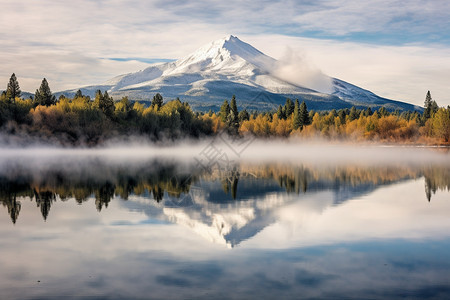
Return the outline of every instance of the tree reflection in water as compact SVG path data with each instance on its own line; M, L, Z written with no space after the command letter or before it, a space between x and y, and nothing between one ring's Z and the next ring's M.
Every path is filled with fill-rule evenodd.
M130 195L140 195L154 200L159 203L166 197L179 198L188 194L193 186L197 186L203 182L220 181L224 196L229 196L232 201L241 200L239 182L257 181L263 191L268 181L274 183L287 193L305 193L311 190L319 191L325 189L334 190L344 187L375 186L390 184L408 179L425 178L425 194L427 201L431 201L432 195L438 190L450 190L450 168L443 166L389 166L365 167L354 165L348 166L316 167L305 164L249 164L243 163L234 165L228 170L212 170L208 172L191 167L181 166L176 163L166 163L151 161L137 165L128 165L112 164L90 161L75 169L65 168L58 169L57 165L44 169L46 170L11 166L15 171L0 174L0 202L7 210L12 222L17 222L21 207L21 201L35 201L44 220L48 218L51 207L56 201L75 199L79 205L91 198L95 198L95 207L99 212L108 206L111 200L116 196L126 201ZM256 189L245 191L245 196L261 192ZM213 202L218 199L208 199Z

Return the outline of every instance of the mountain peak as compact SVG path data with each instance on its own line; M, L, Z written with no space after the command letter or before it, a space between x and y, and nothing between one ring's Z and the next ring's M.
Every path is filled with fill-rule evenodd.
M238 37L237 39L237 37L230 34L230 35L225 36L223 39L225 41L235 40L239 40L240 41Z
M208 68L221 68L219 69L227 68L234 66L241 69L244 63L249 63L263 70L269 70L274 62L272 58L267 56L249 44L244 42L237 37L232 35L227 35L227 36L209 43L201 47L194 52L184 58L177 61L177 72L180 71L184 72L187 71Z
M257 56L265 55L261 52L249 44L244 42L237 37L232 35L227 35L226 37L220 40L218 40L216 46L220 45L220 47L229 51L231 55L236 55L241 57L247 60L249 58Z
M220 39L215 40L199 48L192 54L203 53L201 54L210 53L215 53L219 51L228 51L232 55L236 55L240 56L243 52L251 52L254 54L261 55L262 53L249 44L244 42L237 37L232 35L228 35Z

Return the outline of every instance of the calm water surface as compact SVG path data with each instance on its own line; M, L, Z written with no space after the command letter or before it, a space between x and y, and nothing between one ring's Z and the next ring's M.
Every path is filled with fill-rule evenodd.
M168 156L156 158L152 156L80 154L63 151L53 155L46 152L4 154L0 160L0 267L0 299L161 299L222 299L326 298L383 299L387 298L438 299L450 298L450 159L448 152L422 151L407 155L408 159L386 159L366 162L328 159L321 163L310 158L245 160L229 162L225 168L202 169L191 159ZM389 152L405 153L401 150L384 149L383 157Z

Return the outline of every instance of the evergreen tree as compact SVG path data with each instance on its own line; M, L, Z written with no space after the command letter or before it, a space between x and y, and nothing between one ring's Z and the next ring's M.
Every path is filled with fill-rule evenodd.
M225 123L230 112L230 107L227 100L225 100L221 107L219 115L221 120L221 121Z
M245 109L239 113L239 122L242 123L244 121L248 121L250 118L249 114Z
M301 101L303 102L300 105L299 112L300 122L301 126L300 124L301 129L303 129L303 126L309 125L310 123L309 115L305 101Z
M227 120L227 124L228 130L231 135L238 135L239 131L239 113L237 107L235 96L236 95L233 95L230 104L230 111Z
M76 92L76 93L74 97L74 99L78 98L82 98L83 96L83 95L80 89Z
M113 98L108 95L107 91L106 90L103 96L100 100L99 107L104 113L106 115L109 117L110 117L113 115L115 108L114 102Z
M287 98L286 101L284 108L285 108L285 117L287 118L291 116L291 115L294 111L294 105L291 99L289 98Z
M158 92L153 98L151 104L152 107L156 107L156 110L158 110L162 107L163 103L163 98Z
M97 90L93 106L94 107L100 110L106 115L111 118L115 110L115 106L113 100L108 94L106 90L104 94L102 94L101 90Z
M430 91L427 91L426 98L424 104L424 110L423 117L425 121L431 117L431 112L432 100Z
M353 106L352 106L348 115L349 116L349 120L352 121L358 119L359 116L358 115L356 108Z
M294 113L293 124L293 129L296 130L302 126L303 125L301 120L300 113L300 107L298 99L296 99L294 109L293 115Z
M279 120L284 119L286 119L286 116L285 118L283 107L282 108L281 103L278 107L277 111L277 115Z
M435 116L434 115L439 109L439 107L436 101L433 100L431 103L431 116Z
M13 73L10 78L9 82L7 85L6 96L7 94L7 99L12 99L14 103L15 102L15 98L21 96L21 91L16 77L14 73Z
M346 118L346 111L343 109L341 109L340 111L339 109L338 116L340 119L341 124L345 124Z
M47 80L44 78L38 90L36 90L34 103L36 104L34 105L43 105L48 106L56 104L56 98L52 93L48 84Z

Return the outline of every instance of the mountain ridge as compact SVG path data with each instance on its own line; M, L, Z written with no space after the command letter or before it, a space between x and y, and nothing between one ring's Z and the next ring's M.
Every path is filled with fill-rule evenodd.
M116 98L126 96L132 100L143 101L150 101L155 93L159 93L166 99L180 98L189 102L194 109L205 111L209 109L217 110L225 99L230 99L232 95L236 96L241 107L259 110L275 109L279 104L283 104L287 98L304 100L310 109L321 110L348 108L355 106L360 109L369 107L376 109L383 106L390 110L423 110L419 106L378 96L371 92L339 79L327 76L331 85L331 92L321 92L305 85L292 83L282 79L274 73L279 62L273 58L266 55L249 44L232 35L223 38L207 44L181 59L171 62L154 64L143 70L114 77L103 84L80 88L83 93L94 97L96 90L107 90L110 95ZM55 93L67 96L73 96L78 89L74 89Z

